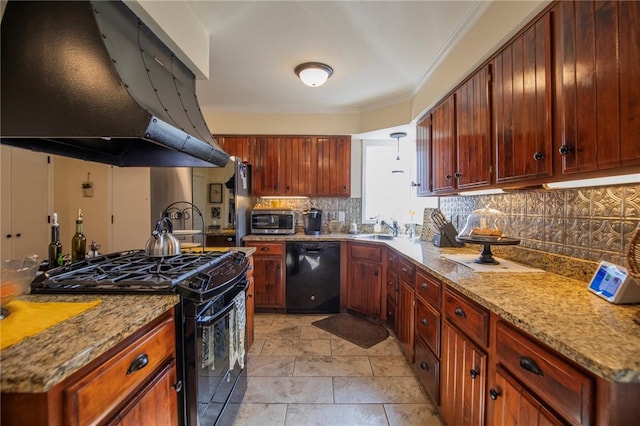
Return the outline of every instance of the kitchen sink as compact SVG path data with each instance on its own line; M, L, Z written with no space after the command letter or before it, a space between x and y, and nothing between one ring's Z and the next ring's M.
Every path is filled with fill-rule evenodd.
M353 238L358 239L379 240L393 240L397 237L395 237L391 234L361 234L353 237Z

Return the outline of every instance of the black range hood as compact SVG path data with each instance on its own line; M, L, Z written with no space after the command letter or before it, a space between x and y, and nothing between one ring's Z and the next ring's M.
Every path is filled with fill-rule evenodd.
M183 167L207 167L224 166L230 158L215 142L202 116L195 93L195 76L136 16L123 2L115 1L8 1L2 18L0 43L1 59L1 100L0 131L1 143L48 153L120 166Z

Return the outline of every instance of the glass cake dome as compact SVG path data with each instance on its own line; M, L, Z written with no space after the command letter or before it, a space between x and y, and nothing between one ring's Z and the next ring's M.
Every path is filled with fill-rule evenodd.
M509 217L505 213L487 206L473 211L469 216L463 229L459 232L458 237L463 237L475 239L498 239L506 237L511 237L513 234L510 225Z

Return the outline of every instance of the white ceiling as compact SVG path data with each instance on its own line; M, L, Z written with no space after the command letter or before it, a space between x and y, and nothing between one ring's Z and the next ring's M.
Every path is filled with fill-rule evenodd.
M429 74L486 7L490 1L194 1L187 1L210 34L210 80L197 80L197 93L201 107L220 112L267 113L327 113L356 112L377 108L411 98ZM302 84L292 70L297 64L310 61L323 62L334 68L334 74L323 87L311 88Z

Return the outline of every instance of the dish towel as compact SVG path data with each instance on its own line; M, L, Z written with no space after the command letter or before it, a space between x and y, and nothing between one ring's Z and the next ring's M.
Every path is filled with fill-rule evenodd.
M13 300L6 305L6 309L10 310L10 315L4 319L0 320L0 349L4 349L21 341L26 338L40 333L53 326L90 309L100 304L101 300L83 303L73 302L29 302L17 300Z
M241 368L244 368L245 352L245 341L246 319L246 305L245 292L240 292L234 299L234 303L235 307L232 311L230 319L230 338L229 369L233 370L236 360Z

